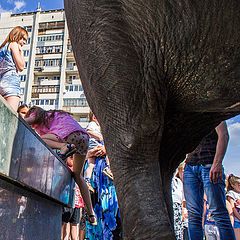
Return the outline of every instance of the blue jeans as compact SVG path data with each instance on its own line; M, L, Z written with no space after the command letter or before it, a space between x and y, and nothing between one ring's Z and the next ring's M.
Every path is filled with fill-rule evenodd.
M203 238L202 218L203 212L203 196L205 191L209 205L209 211L211 211L214 220L219 230L221 240L235 240L235 236L230 220L228 212L226 208L225 185L225 176L223 173L223 179L219 180L217 184L210 183L209 174L211 167L211 163L205 166L201 165L192 166L187 163L184 170L184 191L187 207L188 213L189 227L188 227L191 240L202 240Z

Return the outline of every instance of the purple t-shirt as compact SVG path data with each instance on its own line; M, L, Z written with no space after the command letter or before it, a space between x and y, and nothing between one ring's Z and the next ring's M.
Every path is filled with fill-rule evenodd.
M55 112L54 115L53 119L49 122L49 126L47 127L44 125L32 124L32 126L35 130L40 136L47 134L52 134L56 135L59 139L64 140L64 138L68 137L71 133L78 131L82 132L87 134L86 130L80 126L78 122L70 115L68 113L60 112ZM52 113L50 112L47 114L49 115Z

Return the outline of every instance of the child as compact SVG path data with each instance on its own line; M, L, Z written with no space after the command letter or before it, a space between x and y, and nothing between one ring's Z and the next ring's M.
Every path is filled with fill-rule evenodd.
M19 106L17 110L17 113L23 118L24 118L29 109L27 104L23 104Z
M183 177L185 162L182 162L178 167L178 168L174 177L173 177L171 186L172 188L172 198L173 202L174 218L174 227L175 235L177 240L182 240L183 238L183 223L182 218L183 220L182 211L182 206L184 198L183 193Z
M20 78L18 72L23 71L25 64L25 60L24 60L22 48L24 44L26 44L28 37L28 32L23 28L19 26L13 28L5 40L0 47L0 95L2 95L11 107L16 111L17 111L18 106L20 98Z
M96 153L100 155L98 156L101 156L101 147L104 145L103 140L103 135L102 137L100 126L97 119L93 113L91 112L90 111L89 116L90 122L87 127L87 133L88 133L90 137L89 141L89 145L88 150L96 149ZM87 155L88 163L88 167L85 172L85 180L87 184L90 191L94 192L94 190L92 186L91 185L90 181L95 163L96 156L92 155L93 154L89 154ZM113 177L111 172L110 169L110 167L108 171L110 175L109 177L111 178ZM109 161L107 157L106 156L106 160L109 167L109 165ZM107 175L109 175L104 172L107 172L107 168L102 171Z
M235 176L232 174L230 174L228 178L227 191L228 191L226 195L227 196L227 200L229 201L231 205L233 210L234 220L234 231L236 238L236 240L240 240L240 177Z
M92 205L88 188L82 176L82 170L85 159L86 153L87 153L89 137L85 130L79 125L77 121L72 118L69 113L63 111L57 110L52 110L46 111L39 107L33 105L25 116L25 121L30 124L41 137L49 147L60 150L60 156L64 159L73 154L73 173L75 180L79 187L83 198L87 208L88 217L89 222L93 225L97 225L97 222Z

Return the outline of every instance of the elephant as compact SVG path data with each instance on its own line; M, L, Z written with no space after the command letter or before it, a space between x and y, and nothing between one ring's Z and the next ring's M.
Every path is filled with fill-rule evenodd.
M111 160L111 166L117 191L123 227L123 238L137 240L175 239L173 229L171 191L171 181L174 170L184 158L186 154L194 150L202 138L206 135L222 121L234 116L240 112L240 13L240 3L236 0L125 0L65 0L66 17L69 29L69 34L84 90L90 107L97 117L101 126L108 154Z

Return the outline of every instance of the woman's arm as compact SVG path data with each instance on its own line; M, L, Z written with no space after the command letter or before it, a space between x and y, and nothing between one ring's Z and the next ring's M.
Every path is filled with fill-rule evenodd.
M231 205L233 213L234 216L240 220L240 215L237 210L235 206L235 203L233 198L229 196L227 196L227 199Z
M96 147L88 151L87 156L86 158L91 157L97 157L106 155L106 150L104 146L96 146Z
M228 211L230 219L232 226L234 225L234 221L233 210L231 205L229 201L226 199L226 207Z
M17 70L18 71L20 72L24 70L25 62L22 52L22 47L16 42L11 42L9 46L10 51L11 50L14 62L16 66Z
M90 136L91 137L97 140L98 141L103 141L103 136L102 135L97 133L93 130L91 129L87 129L87 132Z

